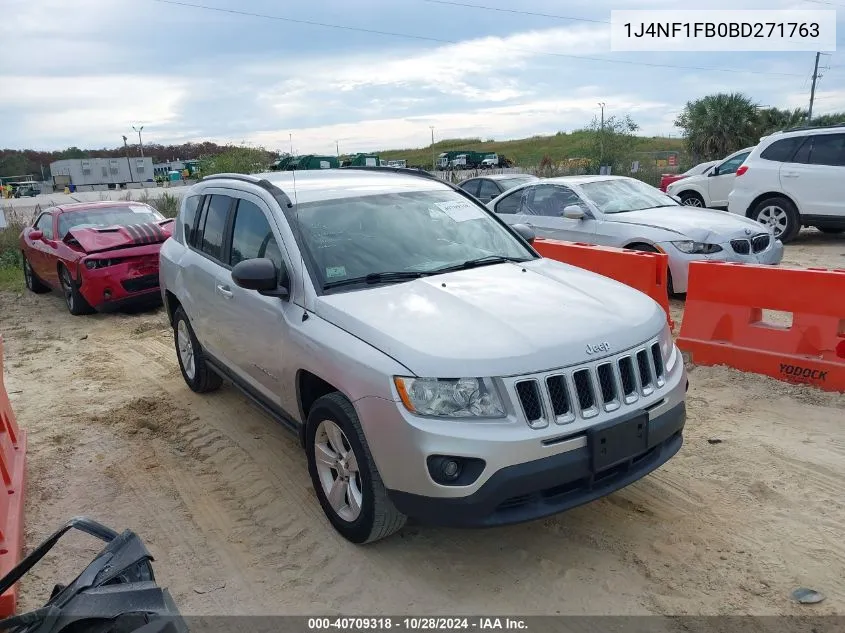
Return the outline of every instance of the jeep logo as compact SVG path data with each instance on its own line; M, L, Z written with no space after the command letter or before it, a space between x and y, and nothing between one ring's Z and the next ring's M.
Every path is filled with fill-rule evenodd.
M827 371L815 370L795 365L780 363L780 373L795 378L799 378L809 380L816 380L822 382L826 380Z
M589 355L598 353L603 352L610 352L610 346L609 342L602 342L602 343L594 345L587 344L586 349L586 353Z

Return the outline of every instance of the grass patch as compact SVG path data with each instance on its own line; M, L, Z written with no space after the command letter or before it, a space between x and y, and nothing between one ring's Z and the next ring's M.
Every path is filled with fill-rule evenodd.
M19 242L19 237L25 223L17 217L12 209L8 207L4 210L7 226L0 230L0 290L22 290L24 287L21 256Z

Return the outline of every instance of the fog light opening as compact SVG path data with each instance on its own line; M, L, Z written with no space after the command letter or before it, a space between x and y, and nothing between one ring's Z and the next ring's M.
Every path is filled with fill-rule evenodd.
M106 299L110 299L112 295L112 293L110 289L105 289L103 293L104 298Z
M453 459L444 459L441 464L440 470L442 475L445 480L450 481L457 479L460 474L461 468L460 463Z

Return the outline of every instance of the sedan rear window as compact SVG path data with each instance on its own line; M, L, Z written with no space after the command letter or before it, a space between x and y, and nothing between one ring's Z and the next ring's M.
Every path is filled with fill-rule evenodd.
M72 228L86 228L135 225L161 221L165 219L158 211L146 205L139 204L130 206L110 207L101 207L85 210L62 213L59 217L59 232L61 240Z

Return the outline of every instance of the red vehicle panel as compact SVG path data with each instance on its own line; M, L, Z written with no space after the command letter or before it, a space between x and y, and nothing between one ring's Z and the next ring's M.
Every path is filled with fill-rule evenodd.
M662 174L660 185L659 187L661 191L665 193L668 186L672 183L687 177L686 175L680 174Z
M56 289L64 294L70 311L74 314L96 311L108 311L136 303L156 303L160 301L158 270L158 257L161 245L172 233L173 220L166 219L151 207L141 203L121 201L71 204L51 208L38 217L32 227L25 228L20 237L20 245L23 256L27 286L36 293Z

